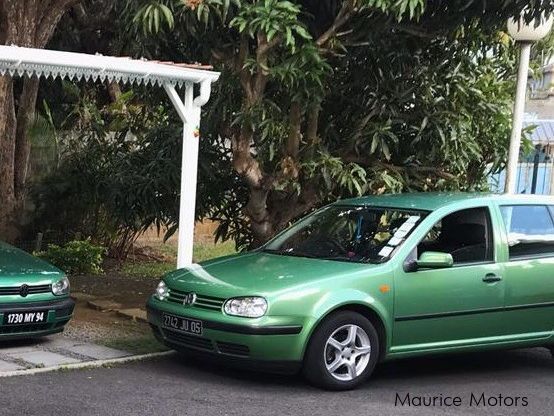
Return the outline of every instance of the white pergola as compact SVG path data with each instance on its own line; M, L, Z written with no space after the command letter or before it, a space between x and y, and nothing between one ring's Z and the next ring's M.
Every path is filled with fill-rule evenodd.
M219 73L203 69L190 65L167 63L118 57L114 57L0 45L0 75L52 78L63 78L71 80L102 81L116 82L124 84L151 85L164 88L183 123L183 147L181 177L177 267L182 268L192 263L199 145L199 128L201 116L201 109L209 100L211 92L211 84L219 78ZM176 87L184 87L184 98L179 97ZM199 84L199 94L194 96L194 85Z

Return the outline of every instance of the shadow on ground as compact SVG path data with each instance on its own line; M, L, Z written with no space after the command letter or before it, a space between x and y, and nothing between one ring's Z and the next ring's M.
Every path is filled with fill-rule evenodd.
M554 371L554 362L549 351L543 347L533 349L496 351L473 353L440 355L398 360L379 364L376 369L369 383L361 388L371 388L371 385L385 385L401 383L404 387L416 382L418 386L426 384L434 384L445 378L451 379L458 376L461 384L465 384L469 378L474 382L485 381L490 381L491 377L500 379L522 371ZM295 386L302 388L307 386L301 375L282 375L259 372L226 366L208 359L177 354L171 358L175 365L175 373L189 374L192 369L197 379L213 380L220 378L222 382L235 381L256 384L264 383L268 386Z

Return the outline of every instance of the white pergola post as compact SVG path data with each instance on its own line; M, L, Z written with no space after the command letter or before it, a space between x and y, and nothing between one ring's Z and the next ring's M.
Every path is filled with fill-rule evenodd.
M183 139L180 196L180 201L177 268L182 268L192 264L193 257L194 232L199 148L199 128L201 116L201 108L209 99L211 88L211 82L201 82L200 87L200 95L194 98L194 83L185 83L185 90L184 101L181 100L173 85L164 83L164 88L183 122Z
M0 75L57 78L75 80L120 82L129 84L162 85L183 122L183 149L181 178L177 267L182 268L192 264L195 215L197 175L199 147L199 129L202 106L208 102L211 92L211 84L217 81L220 74L200 68L180 64L115 57L0 45ZM185 92L183 101L176 90L176 86L184 85ZM200 94L194 97L194 85L199 85Z

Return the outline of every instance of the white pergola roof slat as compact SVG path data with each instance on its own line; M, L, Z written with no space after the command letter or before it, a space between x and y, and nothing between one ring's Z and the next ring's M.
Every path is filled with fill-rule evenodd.
M186 82L200 83L204 81L215 82L219 77L219 73L202 69L194 68L135 59L50 50L40 50L22 47L0 45L0 75L34 76L50 78L67 78L73 80L96 80L134 84L153 84L161 86L167 84L181 86Z
M185 65L98 55L0 45L0 75L54 78L64 78L75 80L120 82L126 84L135 84L156 85L164 88L183 122L183 145L181 175L178 249L177 267L181 268L192 265L199 143L199 128L201 116L201 107L207 103L211 94L211 84L219 79L220 73ZM184 86L184 99L181 98L176 90L177 86ZM200 84L198 96L194 96L194 84Z

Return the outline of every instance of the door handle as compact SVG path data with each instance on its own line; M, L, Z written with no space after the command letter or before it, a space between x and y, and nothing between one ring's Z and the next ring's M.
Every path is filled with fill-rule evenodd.
M502 277L491 273L492 274L487 274L482 280L483 282L488 283L493 283L497 282L502 281Z

